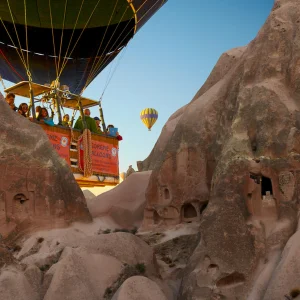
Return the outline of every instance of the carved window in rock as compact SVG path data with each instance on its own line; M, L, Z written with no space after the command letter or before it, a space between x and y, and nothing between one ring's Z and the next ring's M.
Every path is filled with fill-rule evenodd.
M20 204L24 204L26 200L27 201L28 200L26 196L25 195L20 193L21 194L16 194L14 197L14 201L18 201Z
M269 192L271 196L273 193L272 183L270 178L262 176L261 179L261 194L262 196L266 196L268 191Z
M170 192L168 188L165 188L164 191L164 199L166 200L170 199Z
M13 214L17 215L20 219L26 218L30 212L30 201L28 201L29 199L24 195L25 194L19 193L15 195L13 199Z
M192 204L184 204L182 208L182 214L184 219L189 219L196 218L197 216L197 212L195 208Z

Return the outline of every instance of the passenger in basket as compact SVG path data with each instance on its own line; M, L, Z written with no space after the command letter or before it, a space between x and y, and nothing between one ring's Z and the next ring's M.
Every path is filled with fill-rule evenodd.
M100 123L101 125L101 119L100 121L99 117L94 117L95 123L96 121L97 129L98 133L103 133L101 129Z
M50 118L48 112L46 108L41 108L41 109L38 116L37 120L48 125L53 126L54 126L54 123L52 118Z
M38 118L41 108L41 106L36 106L36 110L35 108L36 114L36 118Z
M69 122L69 114L65 114L67 115L64 115L62 123L62 125L66 127L70 127Z
M93 118L90 117L90 111L89 109L85 109L84 112L85 120L87 127L90 131L94 133L98 133L96 122ZM81 116L77 119L77 120L75 124L74 128L79 130L83 130L84 128Z
M28 107L29 106L25 103L21 103L18 109L18 113L24 117L27 117Z
M9 105L12 110L17 111L18 109L15 105L14 100L15 102L15 94L11 93L8 93L5 98L6 101Z
M114 133L112 129L110 132L110 128L113 129L115 129L114 125L111 124L107 126L107 131L109 136L111 136L116 137L118 141L119 141L123 140L122 136L118 134L120 133L118 132Z

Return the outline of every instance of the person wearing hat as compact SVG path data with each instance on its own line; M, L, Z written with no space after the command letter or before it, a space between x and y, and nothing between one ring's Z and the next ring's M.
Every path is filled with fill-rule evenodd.
M101 129L101 125L100 127L101 121L99 117L94 117L94 119L96 123L98 133L103 133Z

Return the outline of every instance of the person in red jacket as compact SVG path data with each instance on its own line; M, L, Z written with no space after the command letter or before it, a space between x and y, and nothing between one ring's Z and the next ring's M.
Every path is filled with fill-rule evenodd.
M119 134L117 131L116 136L117 140L119 141L123 140L122 136L120 135ZM111 124L107 126L107 130L109 133L109 128L115 128L114 125Z

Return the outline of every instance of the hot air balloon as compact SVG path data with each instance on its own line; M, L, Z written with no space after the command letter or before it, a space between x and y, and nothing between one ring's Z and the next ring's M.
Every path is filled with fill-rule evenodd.
M30 99L32 121L38 123L48 135L51 142L60 156L65 159L70 166L76 180L80 186L94 186L115 185L119 183L118 142L116 138L107 135L101 105L101 100L97 101L83 97L82 92L104 68L114 60L135 34L154 14L168 0L14 0L0 0L0 75L4 79L17 84L4 90L6 94L10 92ZM60 126L62 124L61 109L66 108L74 109L71 124L76 111L80 111L84 131L58 126L48 126L37 121L35 115L35 104L40 101L56 110ZM91 107L99 104L104 134L91 133L87 128L83 109ZM106 149L107 153L98 152L102 149Z
M0 7L0 75L5 79L15 83L29 79L27 75L29 70L33 82L41 84L50 83L58 77L61 83L68 86L72 93L80 93L120 52L134 35L167 0L47 0L46 0L2 0Z
M153 126L158 118L158 114L157 110L156 110L152 108L147 108L143 110L142 110L140 114L140 117L142 121L148 129L150 132L152 127Z

